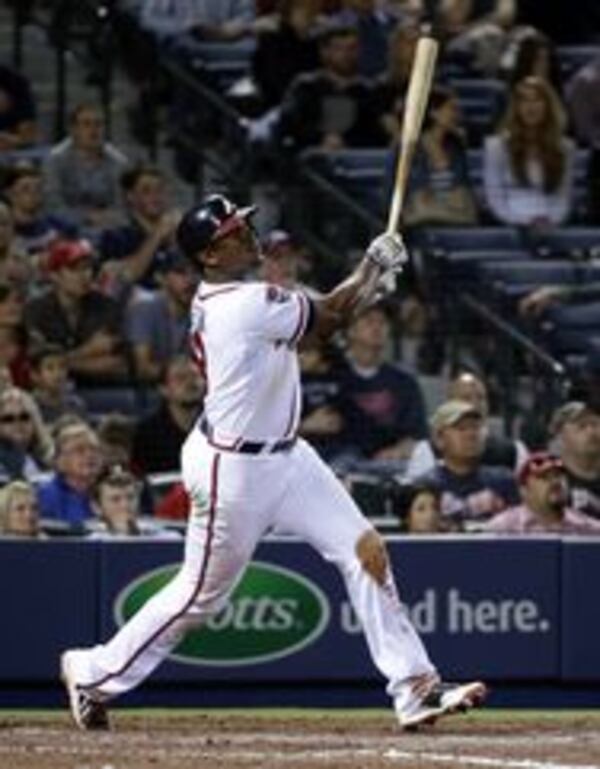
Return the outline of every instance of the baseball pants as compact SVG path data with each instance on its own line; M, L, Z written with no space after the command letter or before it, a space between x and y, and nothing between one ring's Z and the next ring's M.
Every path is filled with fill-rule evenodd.
M179 642L188 628L200 624L223 607L247 566L261 537L268 532L292 534L308 542L341 571L352 605L362 625L373 661L388 682L387 691L393 697L401 699L410 679L436 672L400 601L389 566L383 580L375 580L356 555L357 542L372 528L341 483L307 443L299 439L290 450L264 455L247 455L214 449L199 430L193 430L182 450L182 474L193 503L186 537L184 561L178 574L107 642L78 654L76 681L96 696L108 699L132 689L145 679Z

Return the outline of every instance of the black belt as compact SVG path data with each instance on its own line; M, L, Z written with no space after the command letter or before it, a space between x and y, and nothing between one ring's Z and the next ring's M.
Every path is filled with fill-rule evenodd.
M231 446L219 445L214 439L214 432L212 428L203 416L199 422L199 429L207 438L210 443L217 448L238 453L256 455L263 453L274 453L288 450L296 443L296 436L280 440L272 444L265 442L243 441Z

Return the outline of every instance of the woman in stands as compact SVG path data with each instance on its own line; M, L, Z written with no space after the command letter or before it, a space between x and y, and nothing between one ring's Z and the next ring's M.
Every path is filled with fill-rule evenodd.
M411 178L406 210L403 218L406 225L436 224L443 225L468 225L477 223L478 214L468 177L466 151L456 97L453 90L437 85L432 91L420 146L415 157ZM395 157L391 157L387 170L390 190L395 170Z
M526 227L534 232L542 231L565 222L570 216L573 203L573 169L575 154L575 144L565 136L565 115L556 93L547 80L537 77L526 77L514 86L511 92L507 111L498 131L485 140L483 177L486 202L495 219L501 223Z
M49 431L44 423L37 405L34 400L27 392L15 387L10 387L0 392L0 440L14 447L23 454L22 474L27 478L34 478L50 468L53 455L53 444Z

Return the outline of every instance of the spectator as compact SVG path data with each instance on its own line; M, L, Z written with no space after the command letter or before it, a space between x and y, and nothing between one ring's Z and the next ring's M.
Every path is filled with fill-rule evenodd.
M482 13L473 0L446 0L438 4L437 13L438 33L444 43L444 57L447 62L460 66L469 74L493 77L497 74L505 48L510 40L510 33L515 19L516 3L512 0L499 0L491 11Z
M30 363L28 355L28 337L24 323L24 305L22 289L10 284L0 282L0 367L6 367L9 372L11 381L18 386L27 388L30 384Z
M37 539L43 536L40 530L39 512L34 488L27 481L17 480L9 483L0 490L0 536L4 537L27 538Z
M61 240L53 244L48 257L47 266L52 286L41 295L32 299L26 307L26 322L29 333L36 341L63 345L67 352L68 369L78 383L90 383L122 381L127 371L121 332L121 315L118 303L93 288L93 254L90 244L85 240L69 241Z
M382 73L386 66L386 51L395 20L377 0L345 0L342 10L333 16L333 22L357 29L358 33L360 54L359 55L358 70L361 75L372 78Z
M404 101L412 68L413 59L417 41L419 36L419 28L413 23L399 23L391 34L388 46L386 70L375 80L373 100L374 104L373 111L377 116L383 138L382 143L396 144L400 136Z
M46 213L41 170L31 165L20 165L10 168L4 181L4 191L12 211L16 242L16 246L30 257L30 268L36 276L39 262L51 244L60 237L73 235L75 231L73 223L53 213Z
M403 219L406 224L416 226L427 224L445 225L449 224L466 225L477 223L478 213L468 174L466 148L459 122L458 104L454 92L444 87L435 86L431 93L421 141L412 168L409 194ZM401 146L390 154L387 171L389 190L393 189L398 152L402 150Z
M482 379L470 372L463 371L457 374L450 382L446 393L448 400L459 400L471 404L481 413L484 423L485 444L481 461L483 465L494 467L505 467L516 470L527 457L528 451L521 441L504 437L491 429L489 423L490 409L487 389ZM416 443L406 470L406 477L410 480L420 476L434 468L436 463L436 448L433 442L428 439Z
M125 333L132 350L137 377L143 381L150 382L160 380L168 361L179 354L185 353L188 348L189 310L198 281L198 274L191 262L176 250L165 253L156 268L156 280L160 287L155 292L150 292L131 302L127 312Z
M371 89L368 81L358 74L359 42L356 30L344 27L330 27L321 34L319 45L320 68L313 72L301 74L294 79L287 90L282 103L279 130L280 137L298 150L308 147L317 147L327 151L333 151L348 147L370 146L381 140L370 108L371 98Z
M408 534L432 534L445 532L449 530L447 523L442 519L441 504L441 494L439 489L432 485L422 484L411 487L406 510L406 529Z
M160 388L162 401L157 410L139 422L134 436L133 465L138 472L145 474L177 471L179 467L179 456L182 443L195 422L201 408L203 393L203 385L194 363L186 356L177 356L170 361L165 370L163 382Z
M106 274L128 284L140 284L149 288L155 287L154 272L157 264L165 253L175 248L174 235L180 216L179 212L170 207L164 175L160 170L150 166L136 166L122 174L121 183L128 212L129 222L123 226L105 231L99 245L100 254L105 263L104 270Z
M591 155L588 173L589 205L588 215L591 222L597 222L600 218L600 54L576 71L567 84L566 89L567 104L572 125L577 141L591 150Z
M42 517L62 521L75 531L82 531L86 521L95 517L92 505L92 491L102 467L102 460L99 442L96 434L90 426L80 421L73 421L64 425L57 433L55 440L55 471L50 479L40 484L38 488L38 498Z
M450 400L442 404L436 411L431 420L432 438L440 454L440 460L434 469L415 480L416 485L422 482L435 485L441 492L442 516L451 524L469 529L477 527L496 513L517 502L518 497L513 473L504 468L493 468L483 465L481 461L484 449L485 433L483 429L483 415L475 406L464 401Z
M16 242L13 213L8 203L0 198L0 282L13 284L25 288L31 272L26 254L19 248Z
M578 141L585 146L600 150L600 55L598 55L574 73L566 85L566 99L575 135Z
M127 159L119 150L106 140L104 119L100 109L90 104L79 104L72 112L69 123L70 135L52 149L44 164L44 171L48 202L52 212L63 214L83 227L94 229L104 228L113 223L119 212L120 201L119 180L128 163Z
M252 75L259 92L259 97L264 111L279 107L288 86L297 74L313 71L318 67L319 61L316 34L321 4L320 0L283 0L280 4L276 28L259 31L252 63Z
M346 418L347 406L342 388L340 363L331 347L319 339L313 339L304 343L299 354L301 372L302 416L298 432L303 435L326 461L333 462L351 453L346 432Z
M484 150L484 188L487 205L494 216L500 223L530 227L534 232L564 223L569 218L573 203L573 168L575 149L573 142L563 134L563 113L555 93L549 84L540 78L527 77L511 90L509 105L501 129L493 135L486 138Z
M550 432L563 463L568 482L570 497L570 506L574 509L600 520L600 414L582 401L571 401L558 408L551 421Z
M522 466L518 475L518 480L522 501L521 505L511 508L494 517L485 527L486 531L505 534L551 533L584 535L600 534L600 521L590 517L579 511L568 507L569 497L567 477L562 460L547 452L540 452L531 455Z
M562 94L562 79L559 62L555 47L550 39L537 30L529 28L527 33L521 36L520 40L516 43L516 49L512 66L507 67L508 82L511 88L525 78L531 76L543 79L550 83L558 95Z
M74 391L73 383L69 380L66 350L60 345L52 343L42 343L33 347L29 354L29 358L31 366L31 380L34 388L32 393L44 420L47 424L51 424L64 414L75 414L85 419L87 415L85 403Z
M100 442L104 468L121 467L136 475L139 485L140 507L144 515L153 515L153 494L149 482L144 476L135 472L133 457L134 440L136 429L136 423L134 419L124 414L110 413L100 417L96 428L96 432Z
M424 401L416 378L400 366L386 362L391 340L391 322L382 305L373 305L357 315L347 329L347 366L341 377L342 389L348 401L348 441L366 458L389 460L407 459L416 441L424 437L427 431Z
M99 520L90 521L86 527L91 531L91 539L104 539L116 536L142 536L146 537L179 538L177 533L166 529L153 520L141 517L140 498L141 488L139 482L131 472L119 466L110 466L100 475L95 484L93 493L94 505Z
M53 456L53 444L49 431L42 418L39 408L30 394L16 387L10 387L0 392L0 435L3 440L13 445L22 455L22 463L20 475L30 479L34 478L51 467Z
M18 72L4 64L0 64L0 152L19 150L35 143L37 134L36 121L36 109L29 82Z

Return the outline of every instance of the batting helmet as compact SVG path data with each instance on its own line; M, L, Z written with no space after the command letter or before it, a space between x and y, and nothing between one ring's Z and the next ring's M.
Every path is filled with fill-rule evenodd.
M218 239L234 231L255 212L256 206L239 208L226 197L219 194L214 194L205 199L201 204L190 209L183 217L177 229L176 238L178 246L185 255L192 258L198 253L204 250L212 243Z

